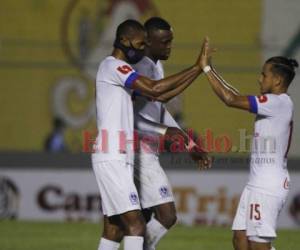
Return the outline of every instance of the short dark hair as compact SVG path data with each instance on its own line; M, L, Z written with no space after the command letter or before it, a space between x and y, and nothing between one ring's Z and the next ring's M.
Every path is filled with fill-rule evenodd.
M171 27L169 23L164 19L160 17L150 17L144 24L144 26L147 32L148 32L152 30L171 30Z
M128 35L133 31L145 31L145 29L141 23L136 20L130 19L128 19L118 25L116 32L116 40L120 42L121 36Z
M298 66L298 62L294 59L290 59L282 56L276 56L268 59L266 62L267 63L272 65L271 70L274 74L277 74L283 77L284 81L287 86L288 87L294 78L295 76L295 68L299 67Z

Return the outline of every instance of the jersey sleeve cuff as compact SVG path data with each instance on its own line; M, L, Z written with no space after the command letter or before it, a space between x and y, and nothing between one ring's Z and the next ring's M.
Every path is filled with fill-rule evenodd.
M258 110L258 107L257 102L255 96L247 96L250 106L250 112L253 113L257 114Z
M130 88L131 89L133 84L135 81L139 76L139 74L135 72L131 73L125 82L125 86L126 88Z

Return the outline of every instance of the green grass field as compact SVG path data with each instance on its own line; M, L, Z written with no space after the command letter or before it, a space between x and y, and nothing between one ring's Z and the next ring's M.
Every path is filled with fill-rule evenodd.
M32 222L0 221L0 249L3 250L97 250L98 243L101 230L101 226L89 223L61 223L39 222ZM229 228L201 227L189 227L177 225L169 233L160 243L157 249L162 250L227 250L232 249L231 244L231 232ZM275 245L277 250L300 250L300 230L280 230L278 233L280 237L276 240Z

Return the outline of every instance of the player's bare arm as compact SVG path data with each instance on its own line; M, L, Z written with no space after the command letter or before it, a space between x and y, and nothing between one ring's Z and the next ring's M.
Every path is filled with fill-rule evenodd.
M197 74L194 78L190 78L190 79L185 81L185 82L174 89L167 92L157 97L156 100L161 102L165 103L169 101L173 98L180 94L181 93L188 87L189 87L192 82L196 79L198 75ZM201 72L202 74L202 71Z
M193 82L202 72L201 64L201 60L202 50L194 65L193 66L178 73L157 81L144 77L138 77L133 86L134 89L139 91L141 94L151 98L155 100L162 101L167 101L179 94Z
M148 78L143 76L138 77L133 85L133 89L137 90L143 95L151 98L155 100L159 100L159 96L162 100L162 95L166 94L169 91L174 91L169 95L171 96L175 94L183 91L183 87L187 85L186 87L199 76L202 71L199 64L195 64L195 65L189 68L178 73L157 81ZM175 90L177 87L181 87L182 85L184 86L178 90Z
M227 106L241 109L246 110L250 110L250 105L247 96L240 95L238 91L226 82L210 65L210 59L212 50L209 46L209 42L208 38L205 38L203 45L200 62L202 69L205 69L207 78L213 90L216 94Z

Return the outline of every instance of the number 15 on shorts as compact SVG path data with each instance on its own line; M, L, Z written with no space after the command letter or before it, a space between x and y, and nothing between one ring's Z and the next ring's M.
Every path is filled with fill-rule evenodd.
M261 218L260 208L260 204L253 203L251 204L250 205L250 220L260 220Z

